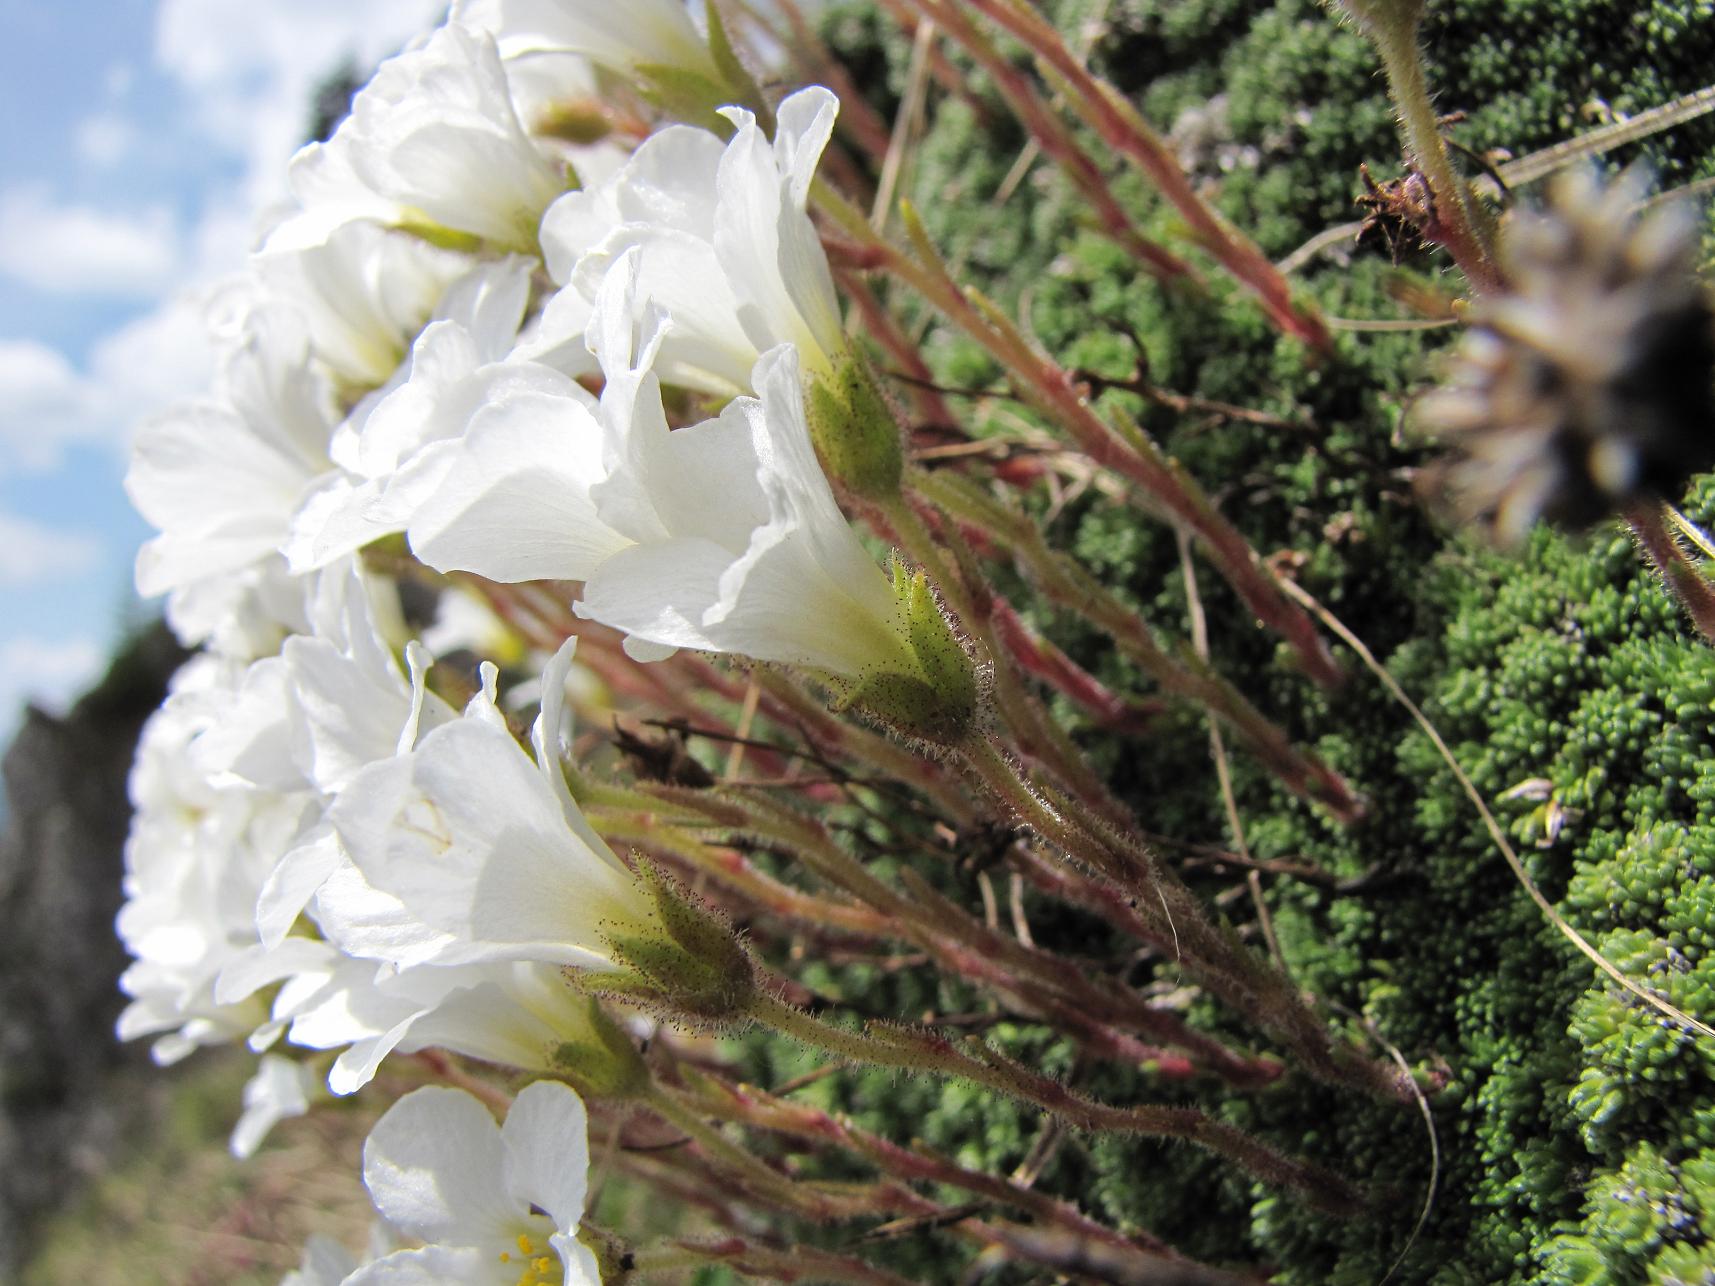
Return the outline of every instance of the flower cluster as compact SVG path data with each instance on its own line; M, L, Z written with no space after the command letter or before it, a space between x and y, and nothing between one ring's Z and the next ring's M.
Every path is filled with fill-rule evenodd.
M121 934L132 955L121 1035L152 1038L161 1063L219 1041L334 1052L326 1083L337 1094L359 1089L389 1054L436 1047L521 1069L602 1084L615 1042L565 970L630 989L682 991L710 954L684 945L711 924L654 872L616 857L581 814L565 779L570 640L514 693L488 663L459 709L442 695L466 680L436 681L431 650L481 649L483 627L450 579L427 629L413 628L384 554L402 539L419 565L488 582L577 582L576 615L619 630L634 661L660 661L683 647L802 669L848 699L902 684L932 690L919 650L928 612L903 567L891 582L848 525L813 448L805 397L851 365L829 271L805 204L838 107L828 90L806 89L778 105L771 139L751 110L728 106L705 127L672 124L637 141L612 123L610 85L700 86L709 101L734 88L676 0L590 17L577 6L460 3L442 27L381 67L331 139L304 148L290 169L294 205L268 228L244 273L209 293L209 326L220 355L216 386L142 428L127 483L136 505L159 530L138 559L140 590L168 596L168 618L184 642L205 645L146 729L136 766ZM388 1222L436 1248L392 1255L346 1280L437 1280L501 1233L487 1197L430 1210L399 1153L420 1133L457 1152L491 1127L475 1105L422 1093L400 1102L370 1141L370 1185ZM516 1234L524 1260L594 1280L594 1262L573 1238L581 1205L582 1112L565 1086L540 1085L518 1098L504 1166L555 1165L572 1179L520 1208L552 1211L555 1228ZM268 1055L250 1087L234 1150L246 1152L319 1093L309 1060ZM716 414L670 426L662 386L713 395ZM540 705L526 752L508 718L521 699Z
M380 67L335 132L291 162L289 207L274 213L244 270L206 297L219 374L211 390L142 427L126 485L158 533L140 553L137 580L196 654L144 732L135 767L121 934L132 956L120 1029L169 1063L203 1046L242 1042L260 1056L231 1145L242 1156L322 1097L429 1078L380 1117L365 1153L364 1175L382 1222L365 1258L313 1241L295 1283L598 1281L648 1258L585 1220L586 1099L610 1139L647 1113L688 1143L643 1180L702 1194L730 1240L673 1248L656 1267L716 1258L760 1274L871 1280L861 1259L745 1241L758 1221L727 1209L725 1193L795 1219L918 1216L1052 1268L1065 1252L1012 1226L954 1218L909 1183L958 1186L1110 1255L1136 1280L1180 1259L1150 1236L1116 1232L1019 1184L868 1135L708 1074L684 1036L757 1022L842 1059L970 1082L1085 1128L1187 1139L1329 1211L1353 1208L1350 1185L1193 1108L1097 1101L988 1044L882 1020L855 1031L797 1008L806 988L770 971L829 933L911 953L1102 1060L1256 1088L1282 1065L1192 1029L1183 1015L1081 961L1037 948L1023 925L1024 882L1181 967L1323 1081L1404 1100L1398 1071L1341 1044L1295 982L1227 931L1163 862L1042 700L1046 686L1109 721L1141 711L1046 642L981 570L1006 557L1045 596L1092 619L1171 694L1226 722L1288 789L1347 818L1357 803L1341 779L1038 533L1009 500L913 460L868 348L852 341L817 216L863 242L852 261L890 268L990 349L1023 394L1194 536L1257 616L1310 658L1322 647L1242 538L1133 425L1103 423L1075 380L950 277L913 221L914 258L885 240L818 174L842 105L822 86L764 97L711 7L701 29L677 0L600 10L578 0L455 0L444 24ZM945 897L913 868L860 861L815 806L857 799L859 781L920 800L924 831L893 851L981 842L1012 862L1017 935ZM710 1121L836 1145L893 1172L874 1186L799 1183ZM642 709L665 716L666 742L615 735L646 766L618 785L574 759L572 718ZM921 361L854 273L840 272L877 346ZM731 908L792 933L790 955L740 936L721 912ZM725 777L684 753L683 736L719 737L733 749ZM1230 234L1208 222L1224 262L1259 271Z

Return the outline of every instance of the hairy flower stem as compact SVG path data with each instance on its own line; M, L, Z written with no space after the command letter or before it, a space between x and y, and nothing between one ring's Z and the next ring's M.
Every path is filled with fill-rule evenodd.
M1715 644L1715 584L1688 555L1668 526L1668 511L1662 500L1646 499L1630 505L1624 514L1638 544L1658 572L1664 585L1685 610L1706 642Z
M1238 1088L1256 1088L1276 1080L1284 1068L1272 1059L1245 1054L1187 1026L1178 1014L1153 1006L1133 990L1107 978L1091 979L1067 959L1018 943L970 916L913 872L904 869L899 876L919 909L917 914L944 944L950 938L965 947L961 957L1000 961L1014 972L1010 985L1049 1024L1079 1040L1085 1048L1107 1059L1147 1064L1159 1075L1211 1072ZM1186 1053L1190 1058L1166 1059L1160 1052L1139 1048L1129 1033L1140 1032Z
M713 1268L724 1265L743 1275L776 1282L838 1282L861 1286L915 1286L910 1280L851 1257L803 1245L774 1246L760 1244L752 1238L736 1235L712 1241L684 1239L632 1252L632 1266L638 1273L646 1275L690 1268Z
M1026 675L1035 678L1081 708L1100 728L1125 735L1140 735L1149 731L1162 705L1158 702L1133 698L1116 693L1070 658L1060 647L1033 630L1008 600L997 596L991 599L990 609L995 633L1000 645Z
M623 841L675 857L693 870L712 879L748 901L760 911L790 923L823 932L833 930L873 939L888 936L894 927L887 917L867 907L834 901L797 890L766 875L735 850L716 847L652 817L650 813L590 806L584 809L592 824L605 839Z
M1099 220L1104 232L1136 258L1149 273L1165 281L1196 277L1189 264L1143 234L1130 215L1113 196L1110 182L1070 129L1036 91L1026 76L1004 58L999 50L962 13L957 3L944 3L937 0L909 0L916 9L959 42L989 76L1018 119L1045 154L1063 170Z
M937 540L909 500L902 494L897 500L877 506L886 525L911 559L924 569L946 599L963 628L980 643L992 666L993 698L1010 734L1022 751L1086 804L1100 809L1118 825L1129 825L1130 817L1055 720L1046 712L1029 688L995 630L991 602L993 595L961 541L950 531ZM943 550L950 545L956 562L949 562Z
M907 785L924 795L951 821L964 826L975 819L976 811L945 765L920 755L898 742L830 714L823 703L781 671L759 666L755 673L771 718L783 728L794 730L870 768L885 778Z
M905 1183L935 1183L958 1189L1030 1216L1033 1220L1110 1249L1117 1258L1130 1264L1130 1275L1121 1274L1123 1280L1148 1280L1166 1264L1196 1268L1163 1242L1144 1233L1122 1234L1084 1215L1076 1207L1011 1179L967 1168L920 1143L901 1146L819 1108L792 1102L748 1085L741 1086L691 1071L686 1077L702 1108L727 1120L820 1145L833 1145L866 1158L894 1181ZM1223 1273L1208 1280L1230 1281Z
M1502 282L1493 251L1494 229L1489 214L1476 199L1454 165L1430 91L1418 34L1423 5L1420 0L1340 0L1340 9L1349 14L1380 55L1398 117L1408 162L1424 176L1433 197L1432 215L1420 230L1427 239L1444 247L1477 292L1496 289Z
M1090 818L1080 818L1075 811L1028 781L1014 762L988 739L973 737L959 748L960 758L972 777L1011 820L1030 829L1070 859L1119 886L1135 899L1145 920L1157 924L1156 945L1168 939L1189 966L1216 970L1231 948L1205 916L1196 901L1141 843L1129 839Z
M1362 1208L1362 1198L1348 1182L1304 1161L1283 1154L1196 1109L1153 1105L1114 1106L1087 1099L1047 1076L1034 1072L975 1038L958 1044L934 1033L895 1024L869 1023L861 1033L835 1026L783 1002L765 990L757 990L749 1016L778 1032L851 1062L920 1073L958 1077L1046 1111L1078 1128L1186 1140L1228 1159L1261 1181L1297 1192L1326 1213L1352 1217Z
M1332 347L1329 334L1319 316L1309 306L1294 301L1289 284L1257 246L1231 225L1199 195L1169 146L1119 93L1096 77L1038 10L1024 0L961 0L1013 36L1031 52L1048 81L1063 92L1071 107L1102 140L1136 167L1177 210L1200 245L1234 277L1254 292L1276 327L1324 352Z
M669 1088L654 1084L641 1103L660 1118L689 1136L712 1162L728 1171L756 1197L817 1224L838 1222L874 1212L868 1202L850 1200L850 1195L780 1173L727 1137L719 1129L705 1121L696 1106Z
M1171 951L1182 966L1218 997L1282 1042L1302 1067L1320 1081L1354 1087L1391 1101L1411 1101L1411 1094L1394 1069L1340 1043L1293 982L1226 929L1210 920L1193 894L1138 841L1037 791L995 746L975 739L961 748L961 759L996 801L1055 848L1116 886L1147 943Z
M865 218L828 185L818 182L813 189L815 201L846 233L874 255L876 265L899 276L992 353L1016 383L1021 393L1051 422L1061 426L1093 462L1135 484L1152 509L1163 510L1198 539L1218 572L1226 578L1257 618L1286 638L1307 673L1325 686L1337 686L1342 676L1308 616L1287 598L1247 541L1218 511L1189 475L1152 449L1140 450L1140 436L1124 434L1096 415L1070 374L1050 358L1038 352L993 304L958 285L931 244L917 216L907 205L901 211L917 256L905 253L871 231Z
M1231 684L1185 646L1159 643L1152 628L1076 561L1050 545L1036 521L992 495L973 480L953 470L916 470L908 474L906 484L959 520L980 531L1010 554L1018 567L1045 596L1090 620L1169 694L1191 701L1228 725L1289 790L1328 808L1341 821L1353 821L1362 807L1344 780L1309 752L1300 750Z
M1188 1075L1195 1071L1209 1071L1240 1087L1253 1088L1273 1081L1281 1071L1274 1062L1245 1055L1187 1027L1177 1015L1153 1007L1127 988L1092 981L1072 963L1000 933L945 898L909 870L901 872L909 896L893 891L841 848L818 821L767 800L743 800L737 805L748 814L750 829L789 848L817 875L879 910L891 920L894 932L933 955L944 967L1022 1007L1029 1014L1071 1036L1099 1057L1153 1066L1162 1075ZM1187 1052L1194 1062L1171 1058L1136 1041L1133 1031Z

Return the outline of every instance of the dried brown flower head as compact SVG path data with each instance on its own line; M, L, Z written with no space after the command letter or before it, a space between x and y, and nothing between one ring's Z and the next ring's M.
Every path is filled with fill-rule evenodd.
M1643 495L1678 496L1690 475L1715 466L1715 319L1707 289L1694 270L1696 219L1684 203L1672 203L1637 217L1645 180L1634 170L1605 186L1592 171L1580 169L1556 177L1545 209L1517 213L1503 229L1499 249L1506 285L1475 308L1472 329L1450 357L1442 385L1417 402L1414 422L1459 453L1430 473L1459 516L1485 524L1499 543L1516 543L1540 517L1583 526Z

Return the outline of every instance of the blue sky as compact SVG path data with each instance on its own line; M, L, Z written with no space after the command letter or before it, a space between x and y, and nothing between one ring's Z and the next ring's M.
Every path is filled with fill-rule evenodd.
M0 228L0 740L6 737L24 698L56 708L95 677L124 626L145 614L130 590L132 560L148 531L127 504L121 487L126 446L137 423L205 385L208 373L194 291L241 265L260 211L283 195L285 163L305 133L314 85L349 56L368 66L436 19L444 0L81 0L76 4L0 1Z

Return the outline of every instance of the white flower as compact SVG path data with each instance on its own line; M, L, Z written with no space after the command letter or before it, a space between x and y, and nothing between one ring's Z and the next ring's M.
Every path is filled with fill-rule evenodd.
M328 1089L341 1096L363 1088L389 1054L436 1048L533 1073L580 1072L573 1048L599 1048L585 998L572 991L558 967L517 962L448 966L426 965L395 972L388 966L330 955L322 971L301 970L276 998L275 1020L289 1023L287 1040L297 1046L341 1051L329 1073Z
M253 1155L276 1124L282 1120L301 1116L307 1112L318 1091L318 1079L303 1063L271 1054L261 1058L257 1071L243 1089L244 1109L230 1136L229 1149L236 1158L244 1159Z
M141 595L174 594L174 624L187 643L215 633L245 588L255 585L263 593L282 569L275 558L298 506L315 481L330 468L328 448L334 422L329 389L310 367L307 335L295 314L273 307L253 312L225 363L215 394L183 403L143 425L134 447L125 487L137 509L161 532L138 553L137 582ZM283 605L265 600L258 605L266 615L279 615Z
M343 390L364 391L387 383L450 283L470 268L467 258L429 245L416 238L360 221L334 229L323 242L297 248L265 250L252 256L249 265L250 291L263 300L290 304L303 318L313 351Z
M121 984L134 999L120 1020L122 1038L164 1032L155 1056L167 1062L197 1046L249 1035L255 1049L271 1044L293 1013L279 998L271 1016L258 992L280 982L283 994L329 968L334 948L312 937L288 936L301 911L342 857L322 816L329 799L365 765L413 746L419 730L454 718L453 712L421 686L426 661L413 644L414 682L407 681L375 629L367 584L351 566L321 577L312 615L323 636L288 638L282 653L243 666L229 658L199 657L176 675L173 694L145 728L132 778L133 820L126 850L126 901L117 925L134 959Z
M698 649L811 668L854 679L882 670L918 670L901 633L894 593L838 508L813 450L804 417L795 350L783 346L761 358L754 377L759 397L735 399L716 420L669 433L661 420L641 416L630 439L626 473L645 488L658 529L603 563L588 579L576 611L658 647Z
M513 739L491 706L428 732L414 750L359 771L330 810L330 820L361 881L331 881L318 893L317 914L329 935L348 953L407 967L521 960L607 971L618 968L613 939L665 937L651 894L591 830L567 791L557 755L558 697L538 722L539 766ZM573 648L568 643L555 658L544 681L544 693L562 691Z
M428 1244L418 1250L397 1251L362 1268L346 1280L346 1286L436 1286L452 1283L491 1283L495 1286L596 1286L600 1280L597 1260L575 1235L584 1212L589 1166L586 1112L576 1093L564 1084L542 1080L525 1087L513 1102L503 1126L497 1127L486 1108L464 1091L438 1087L419 1088L402 1098L375 1125L364 1148L364 1178L378 1212L395 1228Z
M291 185L302 209L271 234L270 249L314 244L343 223L364 219L440 236L449 229L506 250L536 254L538 225L544 208L566 188L563 174L527 134L517 118L493 39L457 24L439 29L422 45L386 61L352 103L352 112L327 143L310 144L292 160Z
M534 408L492 416L466 434L438 492L418 510L409 532L417 556L441 570L469 570L494 580L568 579L586 582L578 612L626 632L631 653L647 660L686 647L808 667L854 681L879 672L919 673L903 634L893 591L838 509L809 439L795 351L782 345L759 360L753 378L761 396L737 398L715 419L669 432L650 362L660 331L649 331L632 344L631 252L621 260L603 292L601 354L609 380L597 414L569 398L557 414Z
M329 796L339 793L362 767L415 745L420 732L456 718L455 710L423 685L430 658L415 641L405 649L411 675L404 674L375 621L370 582L353 565L323 574L311 612L315 633L288 638L281 650L286 707L291 717L297 767L306 781ZM380 592L392 595L391 583L381 582Z
M670 318L655 365L663 381L724 395L753 391L751 375L759 356L782 343L797 344L807 379L832 372L845 348L831 274L806 206L817 163L831 134L839 102L829 90L814 86L789 96L778 108L776 138L771 145L750 113L739 108L722 109L737 131L724 146L712 132L686 126L668 127L645 141L621 172L595 188L566 194L547 211L541 238L551 276L590 301L598 297L603 279L629 250L637 251L636 322L653 306Z
M476 418L521 399L532 406L544 391L556 398L586 396L566 374L534 361L508 361L528 299L531 260L514 257L478 267L450 289L434 319L414 341L409 364L394 383L355 411L334 435L331 452L341 471L325 477L299 507L283 547L293 568L302 571L322 566L381 537L405 529L418 503L432 492L449 465L450 451Z
M196 741L233 710L243 671L229 662L206 656L186 665L175 678L173 694L145 727L131 781L134 816L125 851L125 902L116 926L134 960L121 979L121 989L133 998L118 1022L121 1039L158 1034L152 1053L160 1063L177 1061L198 1046L242 1038L267 1021L263 1004L249 995L230 1000L216 993L219 975L256 943L255 904L263 880L302 829L315 804L305 796L262 789L236 779L223 766L227 755L201 756Z
M307 629L302 579L291 572L282 556L274 555L233 571L207 575L170 591L164 614L175 635L186 644L203 643L213 653L237 659L265 656L277 651L285 635Z
M705 40L692 22L683 0L629 0L621 5L598 3L594 0L455 0L450 21L486 30L494 35L502 58L509 63L549 55L575 54L622 74L653 68L679 69L710 78L719 78Z

